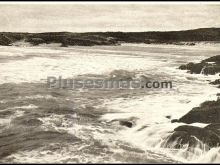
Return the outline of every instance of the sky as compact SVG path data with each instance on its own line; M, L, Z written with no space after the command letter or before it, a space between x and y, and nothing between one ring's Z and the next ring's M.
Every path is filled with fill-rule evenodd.
M162 31L183 30L200 28L211 27L220 27L220 4L152 4L97 4L85 4L85 2L82 4L7 4L0 4L0 32L48 32L63 31L76 32L121 31L131 32L135 31Z

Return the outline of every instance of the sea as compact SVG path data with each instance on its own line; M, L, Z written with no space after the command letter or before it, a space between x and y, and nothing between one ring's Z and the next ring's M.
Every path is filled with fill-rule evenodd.
M220 163L220 148L214 148L208 151L199 145L192 150L188 150L187 146L183 146L178 149L164 147L164 144L175 128L185 123L172 123L171 120L180 118L193 108L198 106L204 101L217 99L216 94L220 92L216 86L208 84L213 80L218 79L219 75L190 74L185 70L177 69L181 65L190 62L199 62L204 59L220 54L219 43L198 43L194 46L162 44L125 44L114 46L81 46L61 47L57 44L33 46L0 46L0 163L7 163L205 163ZM75 89L57 88L48 88L47 77L57 77L79 79L105 79L115 74L117 77L131 75L135 78L145 77L155 81L172 81L172 88L106 89L95 89L79 88ZM132 123L132 127L123 126L120 121L127 121ZM194 123L192 125L204 127L208 124Z

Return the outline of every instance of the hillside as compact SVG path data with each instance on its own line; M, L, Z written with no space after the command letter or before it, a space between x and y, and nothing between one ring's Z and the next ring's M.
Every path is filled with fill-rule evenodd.
M177 44L181 42L191 42L192 46L194 42L207 41L220 41L220 28L203 28L199 29L182 31L153 32L96 32L82 33L60 32L34 33L24 33L2 32L0 34L0 45L9 46L18 41L23 41L31 43L33 45L37 45L45 43L47 44L52 43L59 43L64 47L72 45L84 46L103 45L117 45L123 43L144 43L148 44L155 43L162 43Z

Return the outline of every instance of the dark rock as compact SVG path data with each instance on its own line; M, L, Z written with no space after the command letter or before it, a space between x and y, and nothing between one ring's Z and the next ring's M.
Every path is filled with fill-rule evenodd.
M195 46L197 44L193 43L187 43L188 46Z
M178 119L174 119L170 121L172 122L170 123L175 123L180 121Z
M203 72L203 74L208 75L213 75L220 72L220 65L212 65L214 66L210 66L204 67Z
M220 79L217 79L217 80L210 82L210 84L215 85L219 85L220 83Z
M198 140L204 144L206 145L207 149L209 149L213 147L218 147L220 143L220 132L215 130L217 129L213 126L211 125L204 128L197 127L193 126L183 125L185 126L180 126L176 128L171 136L169 136L165 143L162 145L165 147L170 147L179 149L180 148L184 145L188 144L188 149L191 149L197 147L200 143L199 144ZM219 125L218 126L214 126L220 128ZM203 147L201 146L199 146L199 147Z
M182 65L178 68L181 70L187 70L187 66L186 65Z
M115 119L109 122L114 123L116 123L122 125L120 126L125 126L129 128L131 128L135 125L135 121L136 122L138 118L134 117L130 117L132 118L122 119Z
M125 126L129 128L132 128L133 124L132 122L128 121L119 121L120 125Z
M210 129L216 131L220 131L220 123L216 123L214 124L210 124L204 128Z
M201 73L207 75L213 75L220 72L220 55L218 55L213 57L212 57L204 60L199 63L193 63L191 62L185 65L181 65L179 68L179 69L184 70L188 70L190 73L199 74Z
M187 123L187 124L199 122L200 123L220 123L220 100L216 100L218 101L207 101L201 104L200 107L196 107L194 108L189 112L178 120L178 122L180 122Z
M201 62L209 62L220 63L220 55L216 55L216 56L211 57L204 60Z
M203 64L199 63L197 64L190 62L192 63L189 63L185 65L181 65L179 68L179 69L184 70L188 70L191 72L189 73L193 73L200 74L202 70L202 69L205 65L205 62L204 64L202 63Z
M145 125L143 126L136 131L141 131L149 127L148 125Z
M168 118L166 119L171 119L171 116L169 115L164 117Z

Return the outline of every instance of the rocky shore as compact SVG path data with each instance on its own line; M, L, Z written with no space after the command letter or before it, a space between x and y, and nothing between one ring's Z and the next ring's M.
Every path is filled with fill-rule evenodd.
M193 109L179 119L172 120L172 122L176 122L188 124L199 123L208 124L204 127L200 127L189 125L183 125L175 128L173 133L168 138L163 147L167 147L180 148L185 145L188 145L188 150L192 150L192 149L199 145L201 149L209 150L214 147L220 147L220 100L218 99L215 101L208 101L204 102L198 107L193 108ZM199 63L189 63L185 65L181 65L178 69L187 70L191 73L198 74L204 74L209 75L216 74L220 72L220 55L218 55L204 60ZM213 82L209 83L215 85L220 85L220 80L218 79Z
M220 55L216 55L216 56L211 57L207 59L203 60L199 63L193 63L191 62L185 65L181 65L179 68L179 69L184 70L189 70L187 71L193 74L201 74L199 73L207 75L213 75L220 72Z
M3 32L0 33L0 45L9 46L13 45L18 42L23 43L23 44L28 43L34 46L42 44L50 44L59 43L61 47L76 46L84 46L107 45L119 45L122 43L134 43L157 44L168 44L183 45L194 46L196 42L220 42L220 28L200 28L202 29L197 29L182 31L171 31L161 32L157 31L149 32L93 32L83 33L61 32L56 32L34 33L25 33Z

